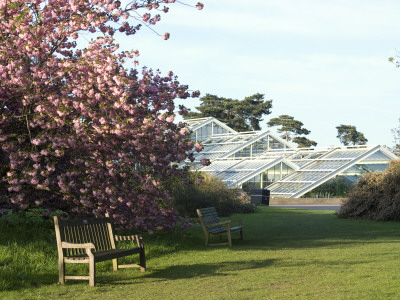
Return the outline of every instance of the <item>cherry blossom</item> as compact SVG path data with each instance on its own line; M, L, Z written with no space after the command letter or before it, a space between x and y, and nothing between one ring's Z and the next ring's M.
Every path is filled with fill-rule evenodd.
M136 0L126 7L116 0L18 0L8 1L0 0L0 163L0 194L5 195L9 204L25 209L39 207L51 210L60 209L73 215L90 216L100 216L107 212L113 216L117 224L126 228L150 232L162 228L172 228L182 220L171 204L171 198L165 188L164 180L172 176L187 178L188 168L178 168L178 164L187 158L193 161L193 146L198 152L202 148L187 138L189 133L182 131L183 126L174 122L174 99L179 98L184 99L199 94L191 92L170 73L164 77L160 72L145 68L141 71L125 68L130 59L138 55L137 50L118 52L117 34L134 35L143 25L152 26L160 20L159 13L169 11L159 3L169 5L175 1L158 1ZM83 48L78 48L76 39L83 34L94 34L92 40ZM179 114L186 114L186 109L180 105Z

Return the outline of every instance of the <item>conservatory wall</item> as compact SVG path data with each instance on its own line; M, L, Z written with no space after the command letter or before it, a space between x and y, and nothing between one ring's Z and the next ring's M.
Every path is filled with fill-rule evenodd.
M198 141L202 141L210 137L211 136L218 134L222 134L229 133L228 129L223 128L217 124L213 122L210 123L205 125L204 126L197 129L192 133L192 139Z
M246 193L250 193L253 188L265 188L272 183L276 181L281 179L294 171L294 170L282 162L266 170L262 173L255 176L251 179L242 184L242 188Z

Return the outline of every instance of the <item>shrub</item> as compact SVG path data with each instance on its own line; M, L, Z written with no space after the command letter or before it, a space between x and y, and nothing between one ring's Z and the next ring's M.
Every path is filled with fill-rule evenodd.
M0 225L5 224L11 226L34 226L32 227L41 226L53 228L53 217L56 215L67 215L64 211L58 210L51 212L47 210L43 209L33 209L28 211L18 210L4 209L0 211Z
M181 214L193 217L197 216L195 209L214 206L220 216L228 216L233 213L249 213L254 212L254 208L251 204L248 196L240 190L234 189L229 189L226 184L219 179L208 174L196 172L192 172L190 175L191 184L186 184L176 178L171 181L168 188L172 196L175 207Z
M382 172L374 172L366 173L359 179L354 188L349 194L349 199L342 206L337 215L342 218L360 218L379 221L400 220L400 160L396 160L391 162L388 168Z

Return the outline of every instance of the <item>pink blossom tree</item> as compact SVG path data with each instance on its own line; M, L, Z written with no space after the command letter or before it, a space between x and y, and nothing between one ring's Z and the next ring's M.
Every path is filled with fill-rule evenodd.
M140 24L153 25L160 20L160 15L149 13L153 11L168 11L167 5L175 0L154 1L136 0L123 8L119 0L0 0L0 192L8 203L25 210L36 207L51 209L60 209L75 215L98 216L108 211L122 227L147 231L175 226L180 217L170 204L171 200L163 185L163 181L170 176L186 177L188 170L178 168L177 163L191 157L190 153L195 146L183 124L174 122L174 99L198 96L198 92L189 93L187 86L180 84L171 71L165 76L145 68L140 72L124 67L128 60L136 57L137 51L119 52L113 36L117 31L131 36L140 28ZM83 32L92 32L96 37L83 49L78 49L75 39ZM198 10L203 7L201 3L197 3Z

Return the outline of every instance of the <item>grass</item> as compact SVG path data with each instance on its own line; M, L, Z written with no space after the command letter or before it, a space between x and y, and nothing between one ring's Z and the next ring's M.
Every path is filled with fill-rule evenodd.
M205 247L202 229L196 225L184 235L180 233L163 233L145 237L148 266L148 271L143 274L133 268L112 272L111 262L98 263L96 288L89 288L87 281L70 281L63 285L57 285L57 255L53 230L33 226L22 230L6 226L0 227L0 299L209 299L400 299L400 258L400 222L378 222L338 219L332 211L317 211L270 207L260 207L256 214L240 215L244 223L245 241L233 241L233 247Z

